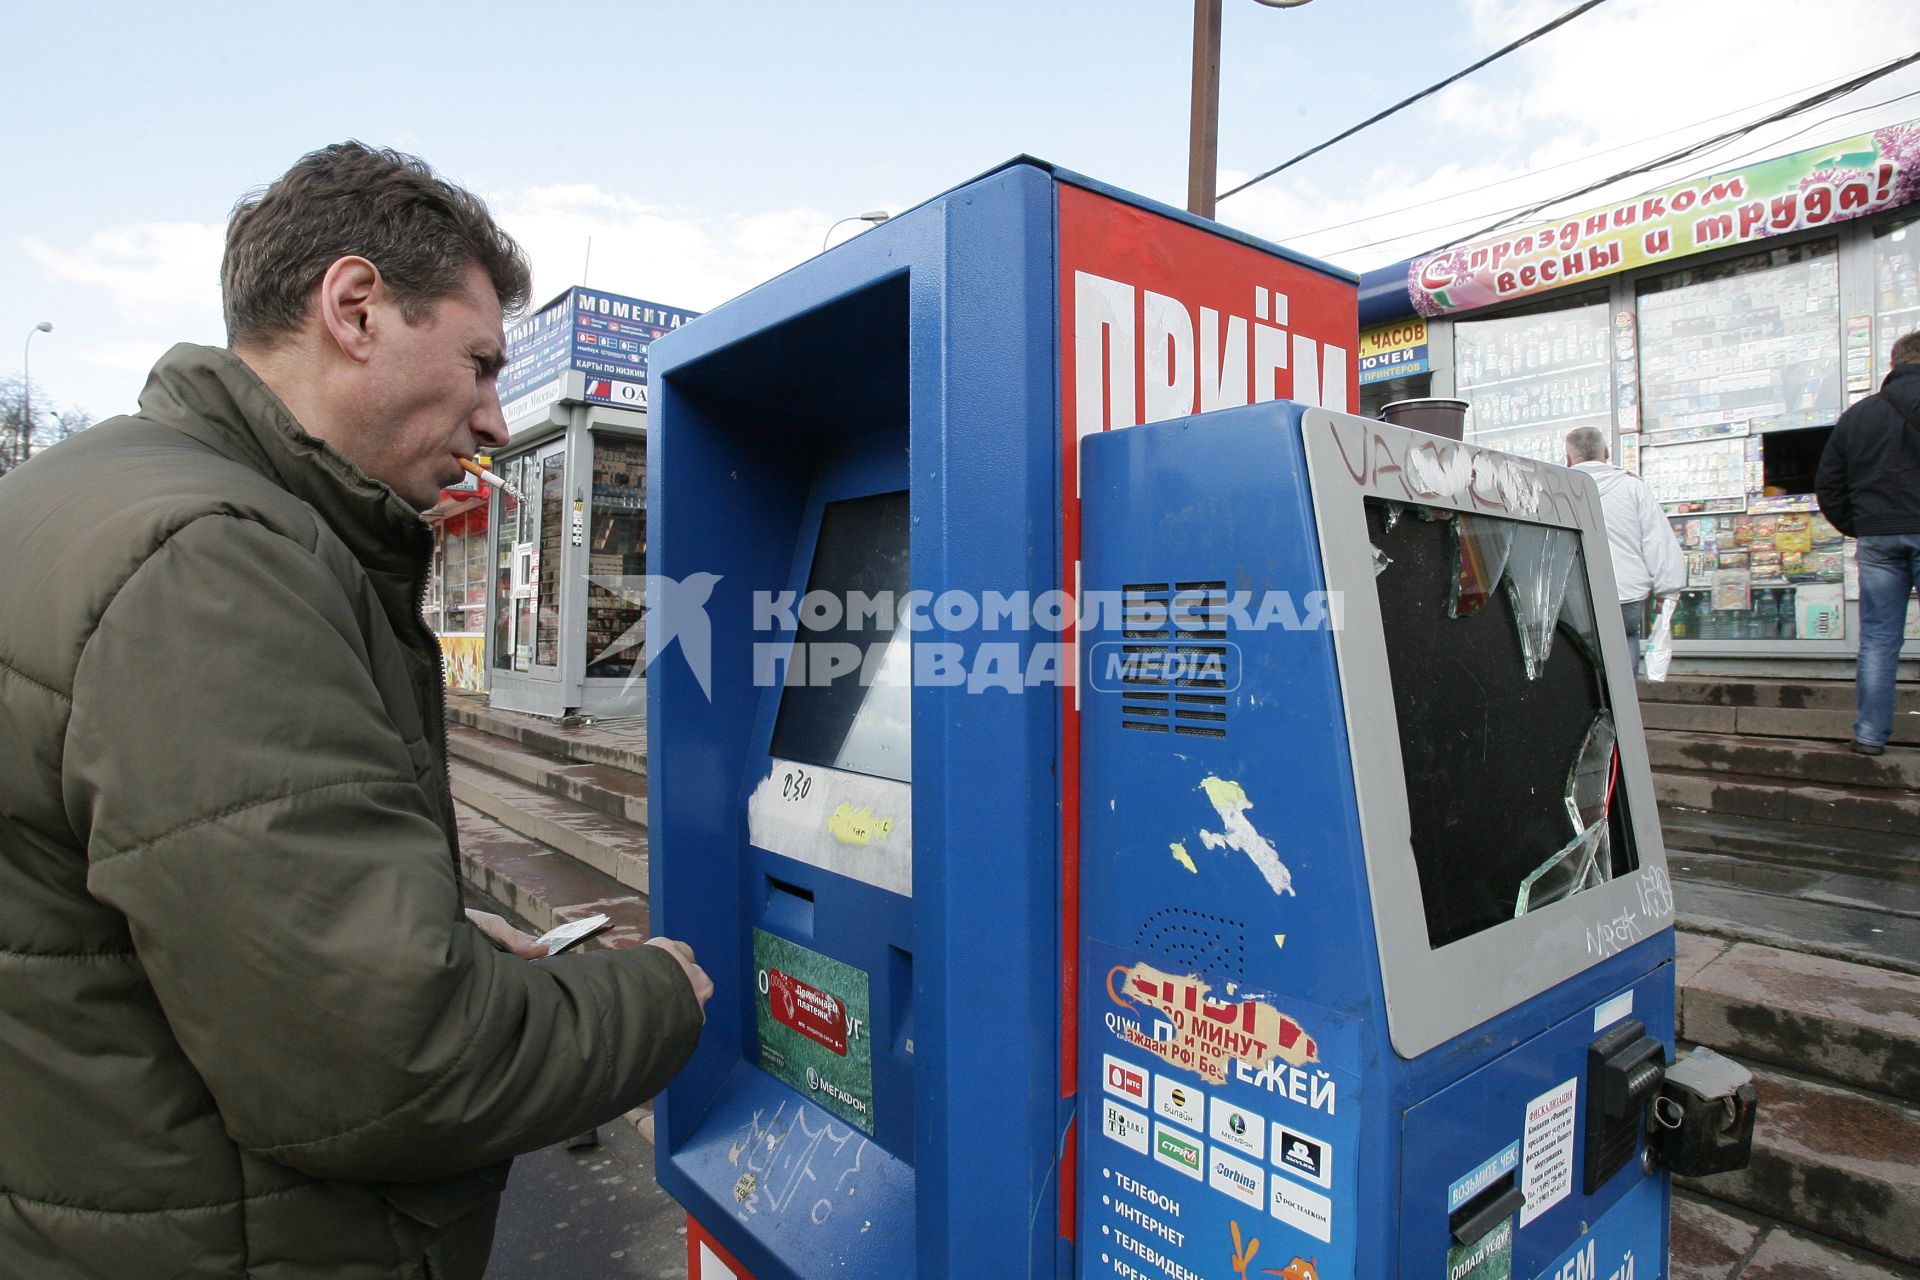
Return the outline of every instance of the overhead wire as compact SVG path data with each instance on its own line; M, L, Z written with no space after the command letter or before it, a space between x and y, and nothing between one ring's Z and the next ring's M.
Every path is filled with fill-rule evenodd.
M1278 242L1293 244L1301 240L1474 195L1596 159L1603 156L1645 145L1656 140L1680 134L1821 88L1868 68L1857 68L1851 71L1761 99L1717 114L1553 164L1535 168L1471 188L1358 218L1301 232L1286 233L1268 237ZM1470 215L1458 220L1464 222L1484 215ZM1863 107L1842 114L1851 114L1870 109Z
M1450 76L1400 101L1336 135L1218 195L1216 203L1245 190L1320 152L1423 99L1432 95L1527 44L1538 39L1606 2L1606 0L1584 0L1572 9Z
M1475 240L1543 210L1601 189L1623 180L1688 159L1730 140L1746 136L1767 125L1780 122L1839 98L1920 60L1920 51L1893 60L1875 69L1760 118L1748 124L1682 148L1644 164L1634 166L1571 191L1516 211L1451 242L1456 243ZM1447 246L1436 246L1431 252Z
M1729 167L1774 149L1780 143L1849 116L1876 109L1919 96L1920 90L1914 90L1879 102L1837 113L1807 126L1783 139L1777 139L1761 147L1726 160L1717 161L1711 165L1696 169L1678 177L1672 181L1687 181L1724 171ZM1489 216L1498 217L1509 214L1516 215L1515 220L1530 208L1526 205L1515 205L1490 213L1481 213L1451 220L1357 244L1345 246L1335 250L1315 251L1321 256L1332 258L1408 239L1434 234L1455 226L1464 225ZM1594 189L1591 187L1553 199L1542 205L1530 206L1535 211L1562 203ZM1459 244L1487 233L1483 230L1466 236L1450 237L1448 244ZM1651 172L1666 166L1659 163L1654 163L1644 170L1631 172L1626 176L1636 176L1640 172ZM1281 238L1283 242L1291 242L1290 238ZM1694 158L1689 156L1682 159Z

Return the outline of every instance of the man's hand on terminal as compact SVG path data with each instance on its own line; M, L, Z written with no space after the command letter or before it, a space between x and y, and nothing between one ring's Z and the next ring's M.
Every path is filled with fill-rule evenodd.
M466 914L470 922L485 935L501 945L511 953L524 959L536 959L544 957L547 953L544 947L536 946L534 936L520 931L499 915L468 908Z
M679 963L689 980L700 1005L704 1023L706 1005L714 990L711 979L695 960L693 950L688 944L663 937L647 939L646 945L656 947L667 952Z

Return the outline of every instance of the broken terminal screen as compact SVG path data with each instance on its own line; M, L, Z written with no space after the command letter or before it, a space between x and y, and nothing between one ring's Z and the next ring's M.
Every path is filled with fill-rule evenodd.
M1369 498L1366 511L1403 761L1412 839L1430 947L1437 949L1631 871L1638 866L1615 743L1612 708L1578 530Z

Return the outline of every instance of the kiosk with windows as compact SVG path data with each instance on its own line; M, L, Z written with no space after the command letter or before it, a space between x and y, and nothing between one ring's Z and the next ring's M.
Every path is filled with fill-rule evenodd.
M701 1047L655 1111L659 1182L689 1210L689 1272L699 1280L857 1275L1223 1276L1538 1275L1568 1259L1663 1268L1667 1184L1645 1137L1673 1040L1672 907L1617 611L1594 488L1584 476L1351 417L1353 284L1330 269L1031 161L1015 161L724 306L657 345L649 458L650 626L671 636L648 678L653 928L691 942L717 985ZM1699 1127L1699 1079L1663 1104L1676 1131Z
M513 489L495 494L491 522L491 594L486 613L488 685L494 707L552 717L637 718L644 709L645 462L650 344L698 313L576 285L511 328L499 392L512 438L491 466Z

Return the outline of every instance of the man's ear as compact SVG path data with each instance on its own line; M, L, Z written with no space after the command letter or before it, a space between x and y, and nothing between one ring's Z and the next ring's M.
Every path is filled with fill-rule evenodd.
M364 363L371 356L378 306L385 300L386 290L378 269L369 261L359 256L345 256L334 261L324 275L317 293L316 305L321 323L333 342L349 359Z

